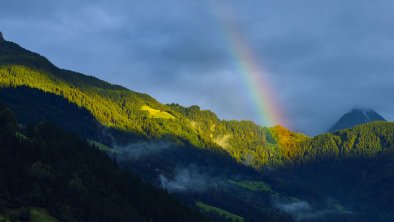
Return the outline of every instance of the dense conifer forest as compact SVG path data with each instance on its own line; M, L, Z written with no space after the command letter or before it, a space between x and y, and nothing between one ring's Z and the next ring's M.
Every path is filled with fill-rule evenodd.
M204 221L202 216L178 202L175 197L162 190L157 189L143 182L137 177L120 169L116 163L97 147L86 142L75 135L64 132L55 126L44 122L37 125L24 128L18 126L14 116L10 110L0 107L0 221L29 221L35 218L34 212L38 209L46 213L46 217L56 219L60 221Z

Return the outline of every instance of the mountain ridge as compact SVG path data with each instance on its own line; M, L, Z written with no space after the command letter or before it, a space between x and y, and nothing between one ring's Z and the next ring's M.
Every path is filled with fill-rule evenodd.
M262 127L251 121L221 120L210 110L201 110L199 106L184 107L177 104L161 104L149 95L135 92L120 86L110 84L96 78L58 68L41 55L26 50L14 43L8 41L0 45L0 85L4 88L17 88L23 86L33 88L62 97L91 113L96 120L105 127L121 132L128 132L149 140L172 140L178 143L189 143L196 147L207 149L220 150L227 153L240 163L258 168L267 165L280 165L291 163L296 157L300 157L313 139L305 135L293 132L281 126L271 127ZM154 116L148 111L152 111L171 117L166 119L159 116ZM40 61L40 68L37 68L36 61ZM16 58L26 58L24 59L13 59L14 53ZM101 141L110 146L109 142Z
M251 121L219 120L216 115L208 115L206 119L202 118L206 112L201 110L197 105L188 108L177 105L163 105L149 95L135 92L120 86L110 84L96 78L58 68L43 56L29 51L12 42L6 41L0 46L0 85L4 88L25 86L41 90L64 98L80 107L86 108L103 126L117 130L134 133L150 139L158 139L169 138L181 143L190 143L197 147L219 149L226 151L238 161L258 167L267 164L279 164L289 158L280 156L287 155L281 151L289 148L279 145L280 136L276 131L280 128L270 127L262 127ZM156 118L150 114L148 110L156 110L160 113L166 113L173 117L168 119ZM222 137L228 135L228 146L224 147L217 143ZM291 132L285 135L300 138L296 140L307 139L305 135ZM248 139L245 139L245 131L247 135ZM288 146L287 142L281 145ZM249 161L252 156L254 161Z
M368 109L354 108L349 112L344 114L328 131L329 132L333 132L344 129L353 127L358 125L375 121L386 121L383 117L373 110L372 109Z

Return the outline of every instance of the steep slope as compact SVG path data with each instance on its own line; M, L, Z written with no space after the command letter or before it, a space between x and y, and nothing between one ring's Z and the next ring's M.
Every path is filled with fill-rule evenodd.
M46 217L56 218L62 221L195 221L205 221L200 215L179 203L175 198L164 191L156 189L142 182L136 177L121 170L107 155L85 141L73 135L64 132L51 124L43 123L31 128L26 129L18 127L15 119L8 109L0 108L0 218L7 218L13 221L28 221L38 210L44 213L43 208L47 209Z
M212 111L200 110L199 106L183 107L177 104L164 105L147 95L131 91L119 86L113 85L92 77L58 68L52 64L45 58L37 54L24 49L12 42L2 41L0 45L0 87L5 88L14 88L18 90L22 86L42 91L63 98L91 115L88 119L86 124L92 126L92 121L112 131L110 137L114 137L116 143L122 142L126 144L136 139L155 140L167 140L182 144L190 144L195 147L207 148L226 152L239 162L248 165L258 168L267 165L276 166L291 163L295 159L305 158L305 153L314 154L325 146L309 145L316 141L304 135L292 132L279 126L269 128L260 126L250 121L232 121L220 120ZM348 124L382 119L379 115L371 111L353 110L349 115L345 115L339 122ZM16 103L28 103L29 97L25 92L25 98L21 100L13 99L6 99L9 106L15 108L17 114L27 113L19 108ZM124 133L136 136L122 136L131 140L119 139ZM91 135L81 135L90 139L101 139ZM102 139L100 142L112 145L108 140ZM333 143L331 139L326 141L329 147ZM58 121L62 127L61 120Z
M385 121L385 119L373 110L353 109L352 111L343 115L329 130L329 132L333 132L344 129L350 128L358 125L375 121Z
M194 129L206 140L211 140L219 145L238 161L250 166L259 167L266 165L281 165L290 161L298 151L299 144L304 141L310 138L302 134L293 132L281 126L269 127L262 127L251 121L220 120L213 112L206 110L202 110L197 106L192 106L188 108L183 107L177 104L171 104L170 107L176 110L184 115L192 121Z
M134 92L118 86L112 85L98 79L73 72L59 69L52 64L46 59L39 55L26 50L14 43L5 41L0 44L0 85L3 87L11 87L26 86L34 88L60 96L77 105L86 109L95 117L98 122L107 127L142 135L148 138L153 138L160 139L167 135L171 135L180 140L185 140L199 146L205 145L199 139L197 135L188 125L188 121L184 118L176 113L171 114L177 119L151 118L149 112L141 108L146 107L165 112L170 111L166 106L162 105L148 95Z
M35 125L43 121L48 121L54 123L66 131L76 133L82 137L92 140L100 141L105 144L110 144L115 143L114 138L116 138L116 143L125 143L131 140L144 140L144 137L136 134L119 131L106 127L99 123L89 111L70 102L64 98L51 93L47 93L40 90L22 86L23 87L9 88L4 88L0 90L0 101L15 112L18 122L25 125Z
M224 150L238 161L257 168L269 164L282 164L290 159L292 155L291 147L295 147L298 142L307 139L305 135L287 132L282 135L277 132L286 132L277 127L271 128L266 128L249 121L222 121L209 111L202 111L196 106L187 108L176 105L164 105L147 95L131 91L119 86L113 85L89 76L57 68L45 58L37 54L24 49L12 42L4 41L0 43L0 88L17 88L22 86L35 89L61 97L83 109L89 112L100 125L116 132L123 132L133 135L130 139L137 137L149 140L171 140L177 143L191 144L196 147ZM8 100L8 104L15 108L19 107L12 101ZM116 138L116 142L131 142ZM297 138L291 141L284 137ZM108 141L100 141L111 145ZM204 120L205 114L209 118ZM22 112L15 110L17 114Z

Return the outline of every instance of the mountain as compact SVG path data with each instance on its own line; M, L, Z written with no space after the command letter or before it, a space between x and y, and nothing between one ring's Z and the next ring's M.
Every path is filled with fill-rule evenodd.
M272 207L270 201L271 192L261 192L260 188L246 189L242 186L250 187L249 183L266 184L255 169L267 164L278 165L290 160L287 151L281 149L308 138L302 134L294 133L282 127L262 127L250 121L221 121L213 112L202 110L197 106L185 107L176 104L166 105L160 103L148 95L131 91L120 86L110 84L93 77L57 68L44 57L29 51L12 42L4 41L0 45L0 101L15 112L18 124L25 128L43 121L49 121L67 131L75 133L89 142L96 145L118 161L122 168L137 174L145 180L172 193L176 193L182 201L192 207L200 210L216 221L225 221L229 218L236 218L249 221L260 219L271 221L292 221L290 216ZM247 199L251 195L255 196L253 203Z
M58 68L43 56L27 50L14 43L5 40L0 42L0 102L14 112L18 124L13 124L14 132L21 138L27 137L39 142L35 147L47 162L54 157L55 164L63 164L59 156L66 155L65 162L70 162L69 155L97 166L102 160L108 168L106 161L95 156L104 152L124 170L140 177L142 181L167 190L188 206L203 213L215 221L392 221L394 210L390 202L394 197L394 172L391 164L394 160L394 125L388 122L373 122L338 131L317 136L312 138L289 130L281 126L269 127L260 126L251 121L221 120L210 110L201 110L199 106L184 107L178 104L162 104L149 95L132 91L83 74ZM0 176L15 179L15 190L22 194L23 200L29 200L36 195L53 198L49 189L22 189L24 184L30 184L30 180L16 180L13 171L5 175L0 170ZM94 194L97 190L94 184L103 182L94 180L102 175L78 162L73 170L82 173L77 175L90 186L84 188ZM113 203L123 209L118 202L131 201L135 207L136 215L145 218L151 214L156 216L161 214L144 205L140 206L134 198L122 199ZM94 156L84 155L79 158L78 148L74 147L73 140L95 147ZM65 141L63 131L71 132L80 138L70 139L71 149L58 145ZM34 129L43 125L42 121L52 123L63 130L45 127L36 135ZM159 207L158 211L170 213L173 207L180 207L177 202L162 203L170 207L166 210ZM59 210L65 215L75 215L62 208L49 209L49 214L56 216ZM130 192L141 186L137 183L124 187L118 192ZM69 203L65 209L74 209L84 202L82 198L75 202ZM146 202L158 207L148 194L142 191L137 199L148 195ZM109 190L98 189L104 194L112 193L115 185L109 185ZM46 146L48 137L53 137L53 150ZM34 204L24 207L33 210L46 206ZM29 158L17 160L25 165L32 166ZM80 196L80 190L69 190L70 196ZM59 182L63 186L69 182L63 180L72 178L73 174ZM98 171L109 172L99 166ZM20 172L28 172L25 166ZM4 188L0 183L0 192Z
M38 114L34 120L39 121L38 116L45 117L42 108L35 103L28 102L30 91L40 91L64 99L90 115L89 125L98 125L92 130L75 130L92 140L97 140L107 145L112 145L114 139L118 143L126 144L136 139L149 141L152 140L170 140L180 144L190 144L196 147L214 150L227 153L239 162L257 168L269 164L273 165L282 164L291 159L291 148L299 142L308 138L304 135L292 132L279 126L275 127L262 127L250 121L227 121L221 120L213 113L209 111L203 111L197 106L185 107L175 104L168 105L162 104L146 94L134 92L120 86L110 84L93 77L58 68L42 56L27 50L14 43L4 40L0 45L0 87L6 90L2 93L7 93L7 88L18 92L11 100L9 96L3 96L7 106L13 107L17 117L25 112L26 107L20 105L24 102L33 105L29 110ZM21 118L31 123L34 117L30 115L25 115ZM61 118L52 118L58 125L65 125ZM58 113L65 113L62 109L51 107ZM71 121L78 125L82 125L77 121ZM39 94L32 92L34 96Z
M367 123L375 121L386 121L383 117L374 111L373 110L361 109L353 109L352 111L343 115L329 130L329 132L334 132L340 130Z

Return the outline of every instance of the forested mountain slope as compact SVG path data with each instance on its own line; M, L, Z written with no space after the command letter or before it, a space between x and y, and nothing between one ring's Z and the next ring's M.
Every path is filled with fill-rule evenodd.
M298 158L303 161L320 159L335 158L342 158L360 156L373 156L382 152L394 152L394 123L381 121L377 121L357 126L352 128L339 131L333 133L329 133L317 136L310 140L302 144L302 155Z
M346 131L318 136L312 139L304 135L292 132L280 126L272 127L262 127L250 121L231 121L221 120L211 111L200 110L199 106L192 106L188 108L175 104L163 105L148 95L131 91L120 86L112 85L93 77L57 68L45 58L37 54L24 49L16 44L8 41L2 41L0 45L0 87L5 88L18 88L23 86L40 90L64 98L86 112L85 115L90 126L96 124L112 130L111 133L115 135L115 140L123 135L123 139L118 139L118 143L122 141L126 143L124 138L154 140L170 140L180 143L190 144L196 147L224 150L239 162L258 168L265 165L281 165L298 160L317 158L322 155L343 155L371 153L381 148L387 149L392 141L381 141L372 147L366 147L365 141L372 143L369 138L378 132L359 134L351 134ZM28 100L27 93L19 93L13 100L8 99L9 105L15 108L18 115L21 107L11 103L24 96L27 97L23 101ZM110 140L102 138L102 142L112 145ZM6 89L2 97L9 97ZM82 135L86 137L94 137L94 135ZM129 136L124 136L124 132Z
M394 170L393 166L394 158L394 123L384 122L373 122L348 129L317 136L305 144L303 155L295 160L295 164L290 167L279 168L267 173L269 177L278 179L284 186L283 191L291 195L303 193L304 197L319 203L325 203L337 200L343 204L342 208L347 209L349 218L341 221L392 221L394 217L394 206L392 202L394 198Z
M178 105L164 105L147 95L131 91L119 86L113 85L89 76L57 68L45 58L37 54L24 49L12 42L4 41L0 43L0 87L5 88L14 88L23 86L36 89L62 97L88 111L98 123L105 127L118 131L136 135L140 138L160 140L165 139L176 141L180 143L189 143L197 147L217 149L223 149L240 162L256 167L268 164L281 164L289 160L294 155L291 150L299 142L309 138L303 135L291 132L281 127L268 128L259 126L249 121L222 121L209 111L202 111L196 106L185 108ZM208 119L203 118L208 114Z
M0 219L28 221L36 216L37 211L44 213L46 217L61 221L199 221L205 221L200 215L179 203L174 197L165 192L140 181L140 179L122 170L103 152L74 135L66 133L51 124L43 123L33 127L25 128L20 128L11 112L1 106L0 114Z

